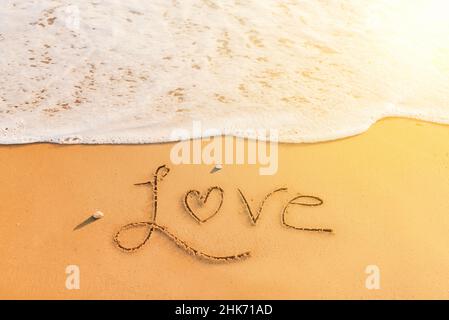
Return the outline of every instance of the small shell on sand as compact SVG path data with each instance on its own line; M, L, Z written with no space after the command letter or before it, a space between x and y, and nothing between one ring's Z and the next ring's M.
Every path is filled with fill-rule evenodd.
M101 211L97 211L91 216L96 219L100 219L104 217L104 215Z
M218 164L214 166L210 172L210 173L214 173L222 169L224 167L220 164Z

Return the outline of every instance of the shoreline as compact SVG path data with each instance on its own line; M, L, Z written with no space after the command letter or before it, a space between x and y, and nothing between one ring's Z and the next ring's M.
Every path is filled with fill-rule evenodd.
M2 141L0 136L0 146L15 146L35 144L77 145L142 145L169 144L183 141L205 139L210 139L220 137L231 137L237 139L242 139L251 141L258 140L265 140L263 137L253 138L248 134L239 134L229 133L228 130L220 130L213 128L214 131L223 131L225 134L213 135L191 134L185 139L160 138L147 141L137 142L105 142L99 141L98 135L82 138L79 134L67 135L57 138L25 138L26 142L14 142ZM287 144L314 144L325 143L347 139L361 135L365 133L378 123L385 121L393 121L397 119L403 121L412 121L440 126L449 126L449 119L437 121L425 117L401 115L386 115L375 119L366 125L346 132L338 134L334 137L306 138L296 139L275 139L277 140L266 139L266 141ZM123 136L104 138L104 140L123 140ZM278 132L278 130L264 129L262 130L267 133L271 131ZM249 130L251 135L258 130L254 128ZM184 128L179 130L184 130L189 134L188 130ZM195 127L195 121L193 121L193 127ZM131 137L130 140L135 139L135 137ZM195 128L191 131L194 132Z

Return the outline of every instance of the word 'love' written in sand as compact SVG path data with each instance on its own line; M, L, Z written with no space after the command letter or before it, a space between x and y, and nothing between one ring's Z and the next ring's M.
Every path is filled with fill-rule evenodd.
M167 227L157 223L158 203L158 185L168 174L170 169L164 165L157 168L151 181L135 184L138 185L148 185L152 187L153 202L152 205L152 215L151 220L147 221L129 223L121 227L114 235L113 240L117 247L127 252L133 252L138 250L145 246L154 232L159 232L167 237L171 240L179 247L188 253L196 257L212 261L223 262L234 261L250 257L251 253L247 251L237 254L221 256L209 254L200 250L196 249L169 231ZM183 203L186 210L198 224L204 223L213 218L221 209L224 199L224 190L218 186L213 186L208 189L204 195L199 190L191 190L187 191L183 199ZM296 195L286 203L281 212L281 223L285 227L301 231L329 233L332 233L332 229L326 228L312 228L295 226L288 223L286 219L288 215L288 210L293 206L300 206L311 207L320 206L324 203L321 198L310 195ZM254 212L247 200L242 190L237 189L243 204L253 225L257 224L267 200L277 193L288 191L287 188L278 188L267 194L263 199L256 211ZM125 231L142 227L148 228L146 235L141 242L134 246L129 247L124 245L121 239L122 235ZM194 209L195 205L198 207L206 204L213 193L217 194L219 201L215 209L205 216L200 214Z

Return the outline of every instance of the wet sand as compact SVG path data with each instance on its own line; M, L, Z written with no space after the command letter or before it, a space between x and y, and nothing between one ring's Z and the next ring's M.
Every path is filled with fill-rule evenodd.
M279 170L275 176L259 176L257 165L226 165L218 172L210 175L211 165L171 165L169 154L172 144L91 146L38 144L0 147L0 298L59 298L63 299L86 298L180 299L249 298L291 299L308 298L358 298L367 299L390 298L449 298L449 256L446 251L449 241L449 127L403 119L387 119L379 122L367 132L358 136L326 143L310 144L280 144L279 149ZM154 231L149 242L139 251L128 253L118 250L112 236L124 225L131 222L149 221L151 217L151 188L133 184L150 180L155 169L165 163L172 170L158 186L158 223L196 249L215 255L229 255L250 250L251 257L240 261L219 263L202 260L188 254L159 232ZM205 190L212 186L219 186L225 191L221 210L207 222L199 225L185 210L181 200L189 189ZM333 228L333 234L293 230L281 225L281 212L284 205L298 193L320 197L324 201L323 206L291 208L289 222L300 227ZM288 192L276 194L268 201L257 224L253 226L237 193L240 188L254 209L267 193L279 187L288 187ZM66 290L66 268L69 264L80 267L80 290ZM380 270L380 290L368 290L365 286L367 265L377 265ZM78 230L72 230L97 210L101 210L105 217ZM143 228L127 235L128 243L138 243L147 230Z

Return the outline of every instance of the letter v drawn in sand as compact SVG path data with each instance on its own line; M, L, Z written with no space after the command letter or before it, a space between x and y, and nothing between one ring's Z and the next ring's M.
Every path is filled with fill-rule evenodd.
M255 225L261 216L261 213L263 210L264 205L268 199L274 195L275 193L282 192L286 192L288 189L284 187L283 188L279 188L274 190L266 195L262 201L255 214L253 212L243 192L239 189L237 189L239 193L241 199L244 204L252 224Z

